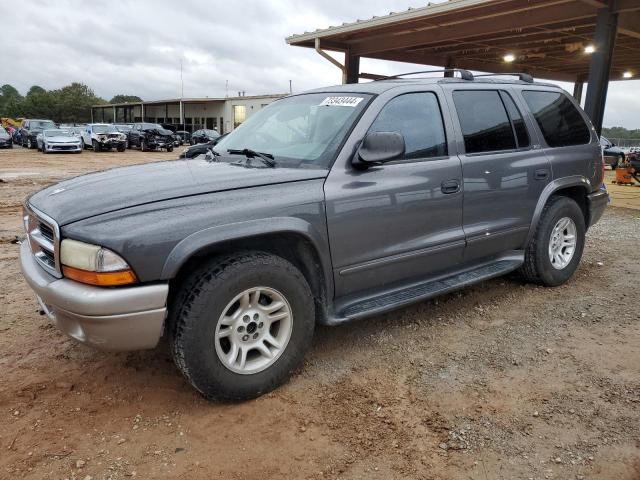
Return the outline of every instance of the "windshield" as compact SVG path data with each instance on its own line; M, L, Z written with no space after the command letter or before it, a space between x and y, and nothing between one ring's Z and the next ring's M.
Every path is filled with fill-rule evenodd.
M43 132L44 136L49 137L55 137L59 136L64 137L68 137L72 136L71 132L66 130L47 130Z
M363 110L370 96L362 94L313 93L284 98L273 103L253 115L217 144L214 150L224 155L230 150L239 150L248 149L272 155L277 164L289 167L316 167L327 168L334 158L337 150L357 118Z
M93 128L93 132L98 134L115 133L119 133L117 129L112 125L94 125Z
M29 126L29 128L34 129L43 129L41 130L55 128L55 126L54 122L50 121L30 121Z

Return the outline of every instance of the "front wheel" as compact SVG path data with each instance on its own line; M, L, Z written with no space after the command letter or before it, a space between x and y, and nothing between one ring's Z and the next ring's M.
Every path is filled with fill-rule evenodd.
M148 151L148 147L144 139L141 139L140 142L140 148L142 152L144 152Z
M96 140L93 140L92 143L92 147L95 152L100 152L101 150L101 148L99 144Z
M172 152L174 148L171 146L172 147L167 147L167 152Z
M32 149L34 148L33 143L31 139L32 138L27 138L27 141L26 146L28 149Z
M551 198L544 208L533 237L525 251L525 263L521 268L520 272L526 280L546 286L556 286L565 283L573 274L579 265L584 248L586 229L584 216L582 211L576 202L568 197L559 196Z
M212 260L191 274L181 287L174 303L170 308L170 342L174 360L178 368L192 385L207 398L225 400L242 400L256 397L272 390L287 380L302 361L312 339L315 323L314 301L309 287L302 273L293 265L280 257L260 252L249 252Z

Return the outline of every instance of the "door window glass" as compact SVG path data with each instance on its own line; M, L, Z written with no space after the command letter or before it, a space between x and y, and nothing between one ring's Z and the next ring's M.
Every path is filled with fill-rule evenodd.
M518 146L518 148L525 148L530 146L530 140L525 123L521 114L510 95L505 92L501 92L501 95L510 118L515 132Z
M465 150L467 154L507 150L512 150L516 148L516 143L513 131L503 103L497 91L471 90L473 91L453 91L453 97L465 144Z
M385 105L370 128L369 132L397 132L403 135L405 143L405 154L403 159L412 159L438 157L447 155L446 136L441 112L436 95L431 92L421 92L402 95L395 98Z

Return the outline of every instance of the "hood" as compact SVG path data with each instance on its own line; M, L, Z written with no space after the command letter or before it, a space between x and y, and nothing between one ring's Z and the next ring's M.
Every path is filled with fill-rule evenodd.
M170 136L174 133L172 131L160 128L161 129L155 128L149 128L147 129L143 129L142 131L156 135L169 136Z
M0 139L10 139L11 137L11 135L7 132L0 131Z
M78 137L72 136L73 137L65 136L56 136L52 137L46 137L47 142L58 143L78 143L79 141Z
M204 159L164 161L114 169L81 176L53 185L34 194L28 200L31 205L56 220L61 226L90 217L109 212L154 202L195 195L321 178L325 178L329 171L320 169L267 168L251 168L220 162L210 162Z

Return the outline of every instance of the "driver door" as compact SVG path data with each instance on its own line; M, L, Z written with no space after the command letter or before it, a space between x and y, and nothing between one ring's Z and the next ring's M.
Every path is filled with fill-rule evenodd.
M333 266L336 297L362 294L404 285L414 280L421 280L453 268L461 263L465 243L462 221L461 163L447 138L453 138L450 119L442 114L442 108L445 104L440 91L424 91L401 94L389 100L382 108L368 131L392 131L401 133L405 141L405 155L397 160L360 170L349 166L345 169L333 167L325 184L328 229Z

